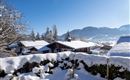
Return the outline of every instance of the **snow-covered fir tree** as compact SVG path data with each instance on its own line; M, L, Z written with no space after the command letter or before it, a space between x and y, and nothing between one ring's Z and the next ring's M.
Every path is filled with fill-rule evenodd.
M49 32L49 27L47 27L45 34L45 39L47 39Z
M57 32L57 28L56 25L53 25L53 36L54 40L57 40L58 38Z
M32 30L30 35L31 39L31 40L35 40L35 34L33 30Z
M45 40L49 42L53 42L54 41L53 34L52 30L49 30L48 26L47 28L44 39Z
M45 39L45 35L43 34L42 34L40 39L43 40Z
M41 34L37 33L35 38L36 40L40 40L40 35Z
M72 38L69 31L68 31L65 37L65 41L71 41L72 39Z

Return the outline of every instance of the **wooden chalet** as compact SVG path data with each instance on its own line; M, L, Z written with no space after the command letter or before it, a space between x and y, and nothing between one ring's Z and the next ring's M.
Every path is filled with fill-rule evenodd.
M56 52L69 51L73 51L73 50L77 52L83 52L90 53L90 48L96 45L94 44L96 43L90 42L86 42L77 40L75 41L57 41L46 46L49 47L51 50L51 52Z

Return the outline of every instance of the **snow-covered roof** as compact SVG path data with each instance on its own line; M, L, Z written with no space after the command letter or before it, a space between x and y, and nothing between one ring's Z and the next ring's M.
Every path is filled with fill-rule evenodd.
M57 41L57 43L64 44L62 45L68 46L75 49L89 47L96 46L98 44L91 42L86 42L78 40L74 41Z
M117 42L117 44L124 42L130 42L130 36L122 36L122 38L121 36Z
M109 56L119 56L130 57L130 42L121 42L123 43L119 43L112 48L108 53Z
M19 41L26 47L33 47L37 49L40 49L49 44L49 43L43 40L37 40L35 41Z

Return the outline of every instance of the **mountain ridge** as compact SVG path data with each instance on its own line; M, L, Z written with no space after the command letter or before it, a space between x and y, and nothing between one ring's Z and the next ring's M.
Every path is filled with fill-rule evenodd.
M82 38L94 40L105 40L106 37L107 40L112 39L116 39L120 37L121 36L126 35L130 35L130 24L126 24L128 25L123 25L118 28L114 28L104 27L98 27L100 28L96 27L90 26L82 28L83 29L75 29L71 31L70 32L71 35L76 38ZM65 35L66 37L66 32L65 34L61 35L60 38L63 39L64 39Z

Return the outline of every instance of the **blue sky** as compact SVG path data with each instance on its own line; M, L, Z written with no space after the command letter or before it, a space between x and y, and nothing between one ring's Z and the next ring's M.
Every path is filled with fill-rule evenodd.
M54 24L57 25L58 31L59 32L58 34L60 35L68 31L75 29L81 29L84 27L88 26L103 27L111 27L115 28L116 27L120 27L121 25L128 24L130 23L130 19L129 12L130 14L129 4L130 4L129 0L7 0L9 4L17 9L22 12L24 21L26 21L29 28L30 29L34 29L35 32L39 32L42 33L46 31L46 27L50 27L51 28Z

